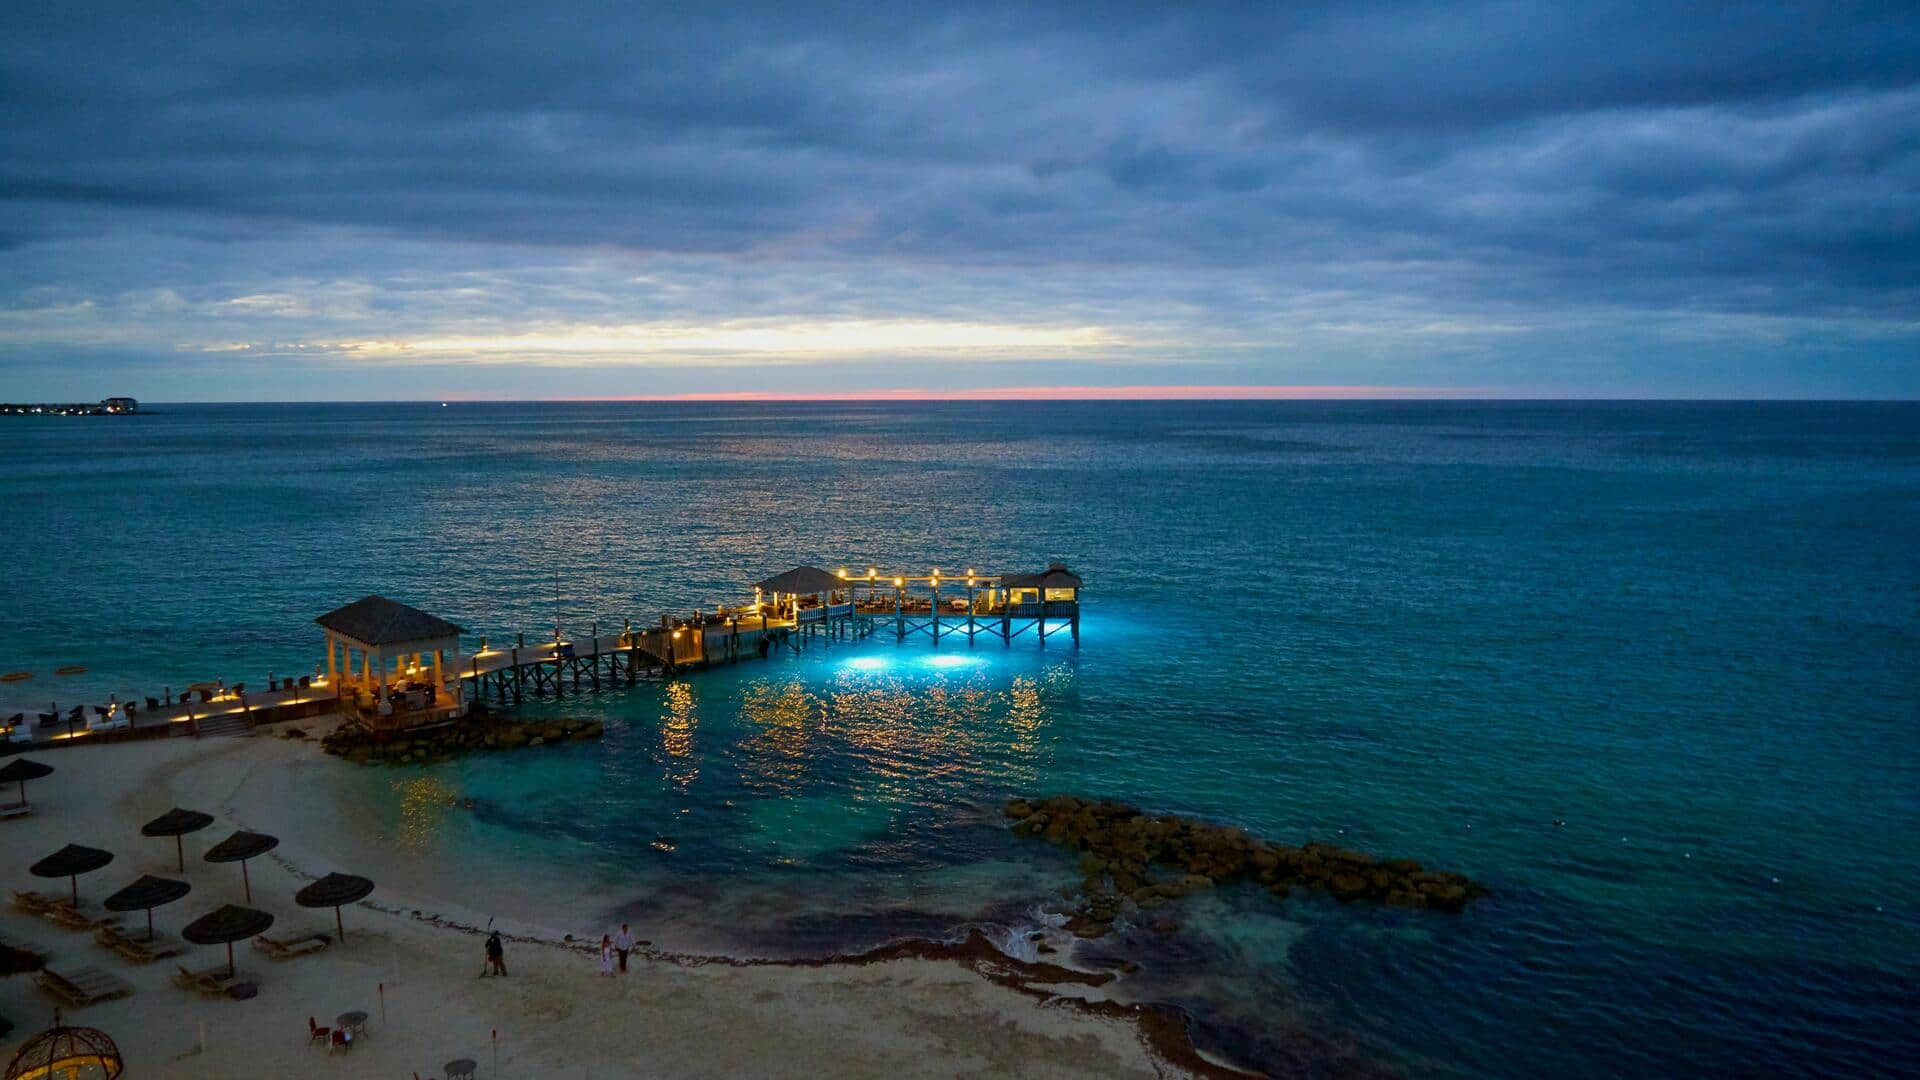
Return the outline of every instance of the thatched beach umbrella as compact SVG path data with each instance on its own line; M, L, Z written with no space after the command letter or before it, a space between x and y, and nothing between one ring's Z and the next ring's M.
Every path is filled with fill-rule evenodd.
M205 945L226 944L229 962L228 976L232 977L235 973L232 943L265 933L274 924L274 916L266 912L235 905L226 905L188 924L182 931L182 937L191 942Z
M191 887L187 882L144 875L131 884L104 900L104 906L112 911L146 910L148 925L148 942L154 939L152 908L176 901L187 895Z
M34 876L54 878L68 875L71 884L73 905L78 908L77 885L77 875L102 868L113 861L115 855L104 850L70 844L60 850L32 865L29 870Z
M218 863L239 861L242 867L246 899L251 903L250 882L246 866L247 860L266 853L277 846L278 839L270 835L243 830L238 830L208 850L203 857L206 861Z
M18 782L21 804L26 804L25 785L26 780L40 779L50 775L55 771L53 767L38 762L16 757L0 768L0 784Z
M340 911L341 906L361 901L375 889L371 879L339 873L330 873L299 890L294 898L299 905L308 908L333 907L336 913L336 926L341 938L344 942L344 928Z
M183 834L195 832L213 823L213 816L200 812L176 807L142 826L142 835L150 837L172 837L176 839L178 869L184 873L184 855Z

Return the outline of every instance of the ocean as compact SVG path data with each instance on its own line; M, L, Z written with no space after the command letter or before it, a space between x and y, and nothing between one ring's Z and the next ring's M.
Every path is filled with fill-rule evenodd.
M984 925L1018 951L1077 872L1071 854L1009 834L999 812L1008 795L1073 792L1230 823L1287 843L1317 839L1469 873L1494 891L1460 915L1410 913L1227 887L1159 910L1174 926L1136 927L1086 947L1088 962L1135 959L1118 993L1188 1009L1200 1047L1272 1073L1479 1076L1901 1074L1920 1056L1920 404L1257 402L1163 403L157 405L137 418L5 418L0 669L36 675L0 688L6 712L307 672L325 658L315 615L377 591L503 641L751 598L751 582L794 565L1026 572L1062 560L1084 577L1084 640L842 644L526 709L607 721L602 742L411 768L338 767L370 830L428 862L472 867L558 922L597 928L624 918L661 945L747 955L816 956Z

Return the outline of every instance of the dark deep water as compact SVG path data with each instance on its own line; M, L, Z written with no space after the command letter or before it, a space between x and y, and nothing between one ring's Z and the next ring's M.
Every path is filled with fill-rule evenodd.
M1191 1007L1203 1042L1270 1069L1333 1073L1363 1063L1445 1075L1903 1073L1920 1053L1920 404L1598 403L1056 403L1028 404L177 406L134 419L6 418L0 668L39 676L1 689L8 710L309 670L322 655L312 616L371 591L404 599L496 637L554 622L576 630L750 595L750 581L796 563L1029 570L1061 558L1087 578L1083 648L865 644L564 703L611 721L606 741L539 756L475 757L427 770L352 770L342 779L385 809L392 843L494 866L535 888L555 870L599 884L586 919L631 911L663 941L755 952L825 952L982 918L1013 924L1076 874L1064 853L1008 837L996 814L1006 794L1072 790L1230 822L1281 840L1325 839L1473 873L1497 892L1461 917L1372 910L1227 888L1174 909L1181 930L1111 941L1145 963L1128 992Z

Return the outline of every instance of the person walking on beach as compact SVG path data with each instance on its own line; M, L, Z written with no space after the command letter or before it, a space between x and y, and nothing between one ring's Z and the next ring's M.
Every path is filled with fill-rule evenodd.
M623 974L628 971L628 959L634 943L628 924L623 923L613 942L617 955L618 971Z
M600 951L601 965L601 975L611 977L614 973L614 950L610 935L603 935Z
M507 976L507 971L504 965L503 944L500 934L496 929L487 938L485 944L485 951L487 959L487 967L483 975Z

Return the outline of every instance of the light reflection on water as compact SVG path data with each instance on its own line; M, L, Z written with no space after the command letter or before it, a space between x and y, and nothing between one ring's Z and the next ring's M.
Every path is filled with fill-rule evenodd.
M1233 403L990 405L168 407L134 425L0 425L0 492L19 526L4 532L7 672L86 664L87 675L0 686L11 710L306 671L319 653L310 617L376 589L502 639L559 618L571 632L711 604L762 574L823 558L896 565L1072 563L1090 585L1084 647L844 646L525 710L605 719L604 743L461 759L419 771L333 767L381 836L483 873L570 885L554 917L600 920L590 897L726 942L775 926L754 948L833 949L852 936L968 919L997 899L1048 895L1073 868L1042 845L1010 844L995 807L1010 790L1079 791L1234 823L1277 838L1331 837L1472 872L1496 883L1496 898L1464 920L1420 920L1426 939L1405 941L1398 916L1289 904L1263 933L1214 933L1206 907L1149 962L1225 973L1167 985L1223 1008L1317 1009L1364 1045L1446 1072L1741 1073L1792 1059L1859 1074L1920 1057L1912 1006L1920 944L1914 673L1919 405L1702 403ZM394 514L393 484L430 485L439 496ZM1244 611L1245 632L1196 623L1196 608ZM830 513L795 512L795 492L829 492ZM809 431L805 455L776 431ZM1242 992L1285 981L1285 998Z
M666 687L664 711L661 716L661 747L667 759L663 774L665 783L684 794L699 777L699 768L694 752L694 734L699 720L692 686L684 681L677 681Z
M395 826L391 834L392 841L403 850L416 853L434 850L439 846L439 838L457 807L459 796L457 790L444 780L431 773L393 781L392 788L398 796Z

